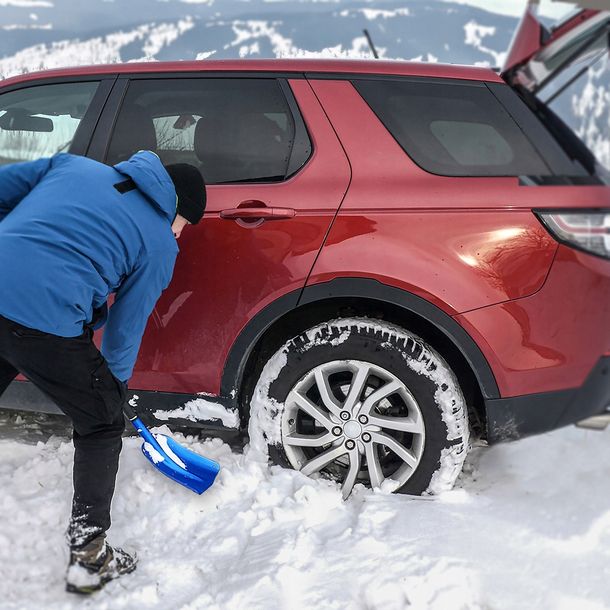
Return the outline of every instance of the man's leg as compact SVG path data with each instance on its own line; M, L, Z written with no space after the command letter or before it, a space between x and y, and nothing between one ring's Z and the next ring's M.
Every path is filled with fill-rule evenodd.
M17 375L18 371L11 364L4 359L0 358L0 397Z
M78 337L66 338L26 328L0 316L0 358L10 364L4 367L6 378L12 372L10 367L21 372L55 402L73 422L75 454L73 475L74 487L73 511L68 532L71 549L81 548L110 527L110 506L113 495L124 426L122 406L126 396L126 388L114 378L105 361L92 340L93 332L88 328Z
M85 545L94 538L107 531L111 525L110 508L115 486L115 481L119 463L119 456L122 446L122 433L124 429L124 419L122 413L103 431L82 435L74 428L73 439L75 449L73 473L74 496L68 534L70 547L74 549Z

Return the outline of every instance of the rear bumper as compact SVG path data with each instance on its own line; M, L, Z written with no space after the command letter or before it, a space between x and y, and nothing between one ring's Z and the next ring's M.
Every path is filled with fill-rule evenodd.
M490 444L523 437L544 432L575 423L590 417L610 412L610 356L603 356L596 364L580 388L548 392L498 399L490 399L485 401L487 420L487 439Z

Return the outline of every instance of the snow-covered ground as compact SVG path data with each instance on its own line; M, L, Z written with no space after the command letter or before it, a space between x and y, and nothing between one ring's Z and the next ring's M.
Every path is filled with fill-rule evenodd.
M222 469L215 486L200 497L164 478L141 455L137 438L125 438L109 539L139 553L141 563L135 573L108 585L106 589L86 600L65 594L63 578L67 556L63 535L70 505L72 449L62 418L37 415L21 422L14 413L0 415L0 604L2 610L77 608L116 609L166 608L191 610L406 609L515 609L600 610L610 605L610 430L601 433L570 428L507 445L473 449L457 488L432 499L380 494L358 487L344 504L338 485L323 479L314 481L295 472L268 465L252 452L237 452L218 439L205 441L174 435L191 448L220 462Z

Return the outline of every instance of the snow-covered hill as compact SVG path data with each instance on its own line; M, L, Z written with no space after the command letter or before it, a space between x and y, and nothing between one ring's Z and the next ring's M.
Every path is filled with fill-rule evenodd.
M75 65L138 61L305 56L372 57L363 29L368 30L381 57L497 66L501 66L518 17L492 12L463 3L487 4L472 0L296 0L86 0L0 0L0 78L29 71ZM610 167L610 107L606 82L594 91L590 89L574 100L572 115L579 131L603 158L606 166ZM497 9L497 1L487 5Z

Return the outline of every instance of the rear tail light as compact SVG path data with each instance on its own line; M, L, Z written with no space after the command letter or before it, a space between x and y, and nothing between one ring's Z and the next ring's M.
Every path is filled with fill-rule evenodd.
M610 259L610 210L565 210L549 212L545 211L535 211L537 216L552 236L560 242L572 247L603 258Z

